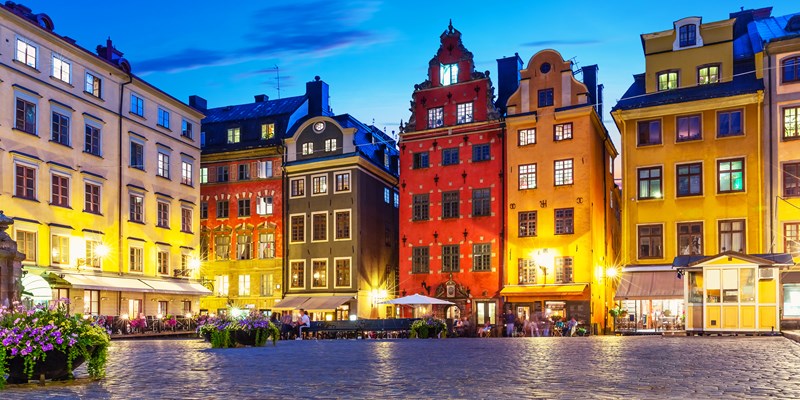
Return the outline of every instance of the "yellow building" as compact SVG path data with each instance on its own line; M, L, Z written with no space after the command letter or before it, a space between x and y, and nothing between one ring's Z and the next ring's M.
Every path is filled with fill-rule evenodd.
M619 191L614 184L612 168L617 152L608 135L601 118L602 86L597 84L597 66L587 66L578 71L555 50L544 50L534 55L522 71L519 88L507 101L506 134L507 199L506 224L508 258L502 293L507 308L512 307L520 316L540 318L555 315L567 318L574 317L588 329L603 330L607 322L607 309L612 281L607 278L607 269L613 275L618 253L619 223ZM574 77L582 73L583 83Z
M664 293L662 289L682 287L666 280L678 279L675 273L668 274L676 257L712 255L733 251L746 254L761 253L768 249L765 240L764 144L762 137L764 96L759 59L755 58L746 35L746 25L754 11L748 10L733 14L726 20L704 23L700 17L689 17L674 22L672 29L641 35L646 67L645 73L635 76L635 81L611 112L622 139L624 205L623 220L622 263L627 266L619 284L626 296L617 298L629 312L637 311L630 319L633 329L660 329L666 316L684 318L683 292ZM631 282L646 280L637 273L659 278L650 286L661 290L657 297L647 291L649 287L630 288Z
M198 128L202 114L131 74L131 64L108 42L92 53L53 31L53 23L46 14L34 14L24 6L8 3L0 8L0 19L4 28L0 34L6 46L0 65L0 109L7 110L0 115L0 203L6 215L14 218L13 235L25 257L26 281L45 279L53 288L51 295L40 300L70 299L72 311L96 315L127 316L197 313L199 295L209 291L190 279L199 252L197 244L199 188L197 181L199 161Z

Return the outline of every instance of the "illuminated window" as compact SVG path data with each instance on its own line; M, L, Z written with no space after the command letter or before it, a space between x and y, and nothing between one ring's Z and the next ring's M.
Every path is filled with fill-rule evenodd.
M53 77L66 83L71 83L71 63L66 60L63 56L53 53L52 58L52 75Z
M52 258L51 262L54 264L70 264L70 250L69 237L61 235L51 235L51 250Z
M227 131L227 143L239 143L240 141L240 130L239 126L234 128L229 128Z
M17 37L16 46L16 60L30 67L35 68L37 67L37 59L38 47L31 42Z
M718 83L720 79L719 69L720 69L719 65L710 65L708 66L703 66L698 68L698 84L701 85L705 84Z
M649 167L638 169L638 199L658 199L662 198L662 167Z
M443 119L443 107L438 107L434 108L428 109L428 128L435 128L444 126Z
M524 211L518 213L518 237L532 237L536 236L537 211Z
M142 272L143 270L144 249L141 247L129 247L129 272Z
M302 151L302 155L309 155L313 154L314 151L313 142L309 142L307 143L303 143L301 147Z
M573 159L568 159L566 160L560 160L554 161L554 178L555 186L569 185L573 184Z
M327 260L312 260L312 288L322 288L327 287Z
M336 259L335 261L336 287L349 287L351 284L351 261L348 257L347 259Z
M37 263L37 233L32 231L16 230L16 239L18 251L23 253L25 257L22 261L24 262Z
M186 161L182 161L181 166L181 183L185 185L192 186L193 182L192 178L193 172L193 167L192 163Z
M657 74L657 83L658 91L672 90L678 88L678 71L668 71L666 72L662 72Z
M292 179L290 182L290 197L300 197L305 196L305 178L299 178L297 179Z
M157 156L157 170L156 174L160 177L169 178L169 159L170 159L169 155L165 153L159 152Z
M187 233L191 233L192 231L193 217L192 219L193 213L193 209L184 207L181 210L181 231Z
M744 253L746 250L745 243L746 239L745 232L745 219L739 219L737 220L731 220L719 221L719 236L720 252L733 251Z
M261 139L264 140L268 140L274 138L275 132L275 124L273 123L266 123L261 125Z
M518 258L518 277L520 285L531 284L537 284L537 271L538 267L536 264L534 259L528 259Z
M350 172L344 172L342 173L337 173L333 176L335 176L335 192L345 192L350 191Z
M537 164L527 164L519 165L519 190L534 189L537 187Z
M440 82L442 86L452 85L458 82L458 64L454 63L455 64L441 64L440 69Z
M337 150L337 141L334 137L334 139L326 139L324 143L326 152L332 152Z
M290 261L291 269L291 280L290 284L292 288L304 288L305 286L304 276L305 268L305 261Z
M788 107L783 109L783 118L784 122L783 127L783 139L796 139L800 138L800 107Z
M323 194L327 193L327 175L323 175L319 176L312 176L312 194L316 195L319 194Z
M102 84L102 79L90 72L86 72L85 87L85 92L90 94L98 98L102 97L101 96Z
M457 124L462 124L469 123L473 122L473 103L468 103L457 104Z
M676 141L681 142L701 139L701 117L700 113L695 115L676 117Z
M222 233L214 236L215 244L215 254L217 260L228 260L230 257L230 253L231 235Z
M239 275L238 290L238 295L241 296L249 296L250 294L250 275Z
M248 233L237 232L236 236L237 248L237 259L242 260L247 260L252 259L252 249L253 243L252 236Z
M784 223L784 244L785 252L790 254L797 255L800 251L800 223Z
M555 283L573 283L573 257L556 257L555 262Z
M260 233L259 235L258 252L259 258L262 259L275 258L275 237L274 233Z
M567 123L565 124L558 124L554 126L554 141L560 141L565 140L572 139L573 129L573 123Z
M737 192L741 192L745 190L744 181L744 158L737 158L739 159L721 160L717 162L718 191L721 193Z
M518 131L518 145L523 146L537 143L536 142L536 131L535 127L530 129L523 129Z

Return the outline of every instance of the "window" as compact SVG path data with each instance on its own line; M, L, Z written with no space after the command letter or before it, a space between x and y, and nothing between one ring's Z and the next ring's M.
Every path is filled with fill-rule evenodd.
M793 255L796 255L800 250L800 223L784 223L784 251Z
M785 59L781 62L782 83L792 82L800 81L800 56L795 56Z
M350 174L348 171L343 173L334 173L335 181L335 192L345 192L350 191Z
M428 220L429 218L429 194L418 194L413 196L413 221Z
M536 276L538 267L536 264L534 259L527 259L520 258L518 261L518 277L520 285L531 284L537 284L537 276Z
M224 296L222 297L228 296L229 292L229 275L216 275L214 281L215 296Z
M275 124L273 123L265 123L261 125L261 138L262 140L266 140L273 139L275 135Z
M313 154L314 150L313 146L313 142L309 142L307 143L303 143L302 146L302 155L309 155Z
M143 262L144 256L143 258L144 249L140 247L129 247L129 268L130 272L143 272Z
M187 208L183 207L185 208L181 208L181 231L187 233L192 233L192 223L193 225L192 216L193 212L191 208Z
M96 214L100 214L100 185L96 185L88 182L85 185L85 200L84 211Z
M413 169L429 168L429 156L428 152L413 153Z
M313 213L312 216L312 241L327 241L327 213Z
M662 167L649 167L637 169L638 183L638 199L642 200L647 199L661 199L663 190L662 187Z
M786 163L782 165L783 185L783 197L795 197L800 196L800 162L794 162L792 163Z
M744 158L737 158L739 159L721 160L717 161L718 193L742 192L745 190L744 183Z
M240 217L249 217L251 214L251 201L248 197L247 199L239 199L238 202L238 212L237 216Z
M312 176L312 195L325 194L327 193L327 175L323 175L319 176Z
M252 244L253 246L252 236L248 233L237 232L236 238L237 246L237 259L242 260L247 260L252 259Z
M458 82L458 66L457 62L452 64L440 64L440 82L442 86L452 85Z
M273 175L273 161L257 161L257 178L271 178Z
M192 163L186 161L182 161L181 166L181 183L185 185L192 186L193 182L192 178L193 172L193 167Z
M207 219L208 217L208 202L204 201L203 200L200 204L200 218L203 219Z
M783 117L784 121L783 128L783 139L795 139L800 138L800 107L789 107L783 109Z
M487 143L485 144L472 145L472 161L474 162L487 161L491 159L490 148L490 144Z
M68 146L70 145L70 118L60 113L56 112L52 112L52 122L51 141Z
M702 195L702 163L693 163L691 164L677 165L677 197L686 196Z
M348 258L344 259L335 259L335 270L336 278L335 287L349 287L351 284L351 260Z
M290 197L300 197L305 196L305 192L304 188L305 184L305 178L300 178L298 179L292 179L290 183L291 188L290 189Z
M687 24L689 25L684 25L679 28L679 46L681 47L696 46L696 25L692 24Z
M428 109L428 128L435 128L444 126L443 119L443 107L438 107L434 108Z
M544 107L553 106L554 102L554 88L549 88L547 89L543 89L538 91L538 108Z
M84 89L86 93L88 93L98 98L102 97L101 96L102 84L102 79L98 77L92 73L86 71L85 87Z
M169 111L166 110L159 107L158 109L158 113L157 124L158 125L164 128L169 129L170 127L170 115Z
M218 166L217 169L217 177L216 181L219 182L227 182L229 179L229 167L227 166Z
M638 240L639 250L638 254L640 259L653 259L662 258L663 238L663 227L660 225L642 225L638 227Z
M393 204L395 208L399 208L399 193L395 192L394 191L394 195Z
M390 204L391 202L390 196L390 192L389 188L384 188L384 201L386 204Z
M217 260L228 260L230 257L230 248L231 238L229 234L221 233L214 236L215 243L215 254Z
M697 114L693 115L677 117L676 122L676 141L681 142L701 139L701 114Z
M560 141L565 140L572 139L573 129L573 123L567 123L565 124L559 124L554 126L554 141Z
M349 210L345 211L335 211L335 240L346 240L351 238L351 214Z
M156 224L158 227L167 228L169 227L169 204L165 202L159 201L157 203L157 222Z
M326 153L327 152L332 152L337 150L337 141L334 137L333 139L326 139L324 143Z
M143 214L144 205L143 203L144 199L143 195L137 194L131 194L129 197L130 206L129 215L129 220L132 222L144 223Z
M697 222L695 223L677 223L678 239L678 255L703 255L703 248L702 244L703 238L703 227L702 223Z
M239 127L236 127L232 128L228 128L227 131L227 143L231 144L234 143L239 143L240 141L240 129Z
M274 211L273 196L262 196L257 198L256 203L256 213L259 215L272 215Z
M425 246L419 247L412 247L412 273L430 273L429 264L429 247Z
M469 123L473 122L473 103L465 103L457 104L457 124L462 124Z
M248 163L242 163L238 164L238 180L240 181L249 180L250 178L250 164Z
M229 202L226 200L220 200L218 201L217 202L217 212L216 214L217 218L228 218L229 216Z
M519 171L519 190L534 189L537 187L537 174L536 170L537 166L536 164L523 164L518 167Z
M16 240L18 248L18 251L23 253L25 257L22 261L24 262L37 263L37 233L28 231L16 230Z
M460 216L459 203L459 191L451 191L447 192L442 192L442 218L457 218Z
M555 209L555 234L570 234L574 233L574 208L565 208L563 209Z
M521 237L532 237L536 236L537 220L537 211L524 211L518 213L518 225L519 223L518 236Z
M250 275L239 275L238 280L239 280L238 285L238 296L250 296Z
M70 264L70 253L69 236L57 235L51 235L51 250L52 258L51 262L54 264Z
M66 207L70 206L69 198L70 190L69 191L70 180L68 177L56 174L51 174L51 205Z
M459 262L460 254L459 245L446 245L442 247L442 272L459 272Z
M164 275L169 275L169 253L166 251L157 251L157 263L158 273Z
M30 134L36 134L36 104L17 97L16 101L15 128Z
M84 314L87 315L98 316L100 312L100 290L84 290Z
M304 236L305 230L305 215L294 215L290 217L291 237L291 242L304 242L305 240Z
M291 269L291 281L290 283L292 288L305 288L304 277L305 261L290 261Z
M442 150L442 166L451 165L455 165L459 163L459 150L456 146L456 148L447 148Z
M569 185L573 184L573 159L568 159L566 160L556 160L554 163L554 180L555 186Z
M259 233L258 253L259 259L268 259L275 258L275 237L274 233Z
M141 117L145 116L144 115L144 99L134 94L131 94L130 101L130 112Z
M312 288L322 288L327 287L327 260L312 260Z
M60 55L53 53L52 56L52 76L57 79L69 84L71 81L71 64L64 58Z
M653 120L649 121L640 121L637 125L638 146L656 145L662 143L661 122L660 120Z
M206 141L206 133L201 131L200 137L200 141L201 147L205 147Z
M101 129L92 125L86 124L85 127L85 141L84 152L97 156L101 156Z
M530 129L523 129L518 131L518 146L522 146L534 144L536 143L536 131L535 127Z
M37 66L38 47L32 43L17 37L16 46L16 60L35 69Z
M473 204L472 211L472 216L487 216L491 215L491 194L489 188L484 188L482 189L473 189L472 194L472 200Z
M130 141L130 167L142 170L144 170L144 144L134 141Z
M657 79L658 91L672 90L678 88L678 71L668 71L666 72L662 72L657 74Z
M745 220L742 219L738 220L733 220L719 221L719 234L720 252L733 251L744 253L746 249L745 244Z
M742 118L742 110L732 110L734 111L718 112L717 117L718 126L717 137L725 137L743 135Z
M574 282L573 277L573 257L556 257L555 262L555 283L563 284L564 283L570 283Z
M163 177L165 178L169 178L169 171L170 157L168 154L159 152L157 156L157 176Z
M478 244L473 244L473 271L491 271L491 243L480 243Z
M720 79L719 69L719 65L712 65L708 66L703 66L698 68L698 84L701 85L707 84L718 83Z
M15 196L17 197L34 200L36 199L36 169L25 165L16 164L15 167Z
M182 119L181 130L181 136L186 138L193 139L193 124L190 122L184 119Z

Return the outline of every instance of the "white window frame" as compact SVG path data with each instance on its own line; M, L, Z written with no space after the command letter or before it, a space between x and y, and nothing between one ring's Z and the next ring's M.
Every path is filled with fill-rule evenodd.
M333 222L334 226L333 237L333 241L348 241L353 240L352 218L353 212L352 214L352 209L334 209L333 212ZM347 211L349 219L349 227L348 238L344 239L337 239L336 234L338 228L336 224L337 218L337 214L342 213Z
M170 111L163 107L159 106L157 108L157 119L156 124L161 127L166 129L170 129L170 121L171 115Z
M525 146L529 145L536 144L536 128L529 128L523 129L518 130L518 141L517 146Z
M307 188L306 182L306 178L304 175L303 177L295 178L290 179L289 190L289 197L290 199L307 197L306 196ZM299 195L293 195L292 192L292 183L295 181L299 181L302 180L303 182L303 194Z
M56 105L51 102L50 105L50 141L70 147L71 147L74 141L72 135L73 120L72 111ZM52 114L57 114L67 119L67 130L66 135L67 139L66 143L61 143L63 142L53 140L53 131L54 115Z
M50 204L54 206L62 207L66 207L70 208L72 201L72 176L68 173L62 171L51 169L50 174L49 186L50 188ZM56 176L67 179L67 184L66 205L56 204L54 203L53 198L55 194L53 191L53 184L52 180L53 176Z
M146 102L144 97L134 92L130 92L130 113L138 116L144 118L145 114ZM141 100L141 109L139 109L137 100L137 106L134 111L134 97L139 100Z
M329 241L329 232L330 222L328 216L328 211L322 211L320 212L312 212L310 218L309 217L310 223L310 231L309 229L310 236L309 238L311 243L321 243ZM314 240L314 215L323 215L325 218L325 238L320 240Z
M312 258L310 264L311 268L309 272L310 272L310 285L311 289L327 288L330 276L329 271L329 264L327 258ZM319 285L314 285L314 262L324 261L325 265L325 278L324 282L321 286Z
M322 196L327 195L329 186L328 181L328 173L321 174L311 175L310 179L311 181L311 197ZM325 181L320 183L322 187L324 184L324 190L316 191L315 180L320 180L320 179Z
M39 101L39 97L34 96L25 92L18 90L14 90L14 102L11 108L13 113L12 116L14 122L14 128L23 132L34 135L39 136L39 131L40 125L39 121L40 113ZM16 126L16 105L18 98L32 104L35 110L34 131L29 133L20 127Z
M289 259L289 270L288 283L290 289L303 289L307 286L305 284L307 276L306 269L305 270L306 264L306 259ZM292 283L293 278L291 274L292 274L293 264L298 263L302 265L303 275L303 279L300 286L294 286Z
M16 36L15 45L15 51L14 60L15 60L34 69L38 69L39 53L39 45L38 45L32 41L20 36ZM32 47L34 49L33 62L33 66L28 62L29 54L28 47ZM19 58L20 44L24 44L25 46L24 52L25 56L24 60Z
M302 155L313 155L314 151L313 142L306 142L301 145L302 153Z
M134 242L130 242L128 246L128 251L126 259L128 266L128 272L135 274L144 274L145 247L143 242L136 241ZM133 270L132 268L133 266L131 262L131 257L132 249L139 249L141 252L141 256L140 260L141 264L139 265L140 269L138 270Z
M352 191L352 184L353 186L352 178L352 174L350 170L343 170L339 171L333 171L333 193L348 193ZM337 175L347 175L348 184L348 188L344 190L337 190L336 186L337 180Z
M94 120L95 119L84 118L83 140L84 143L83 148L83 152L89 154L96 156L102 157L104 152L103 151L103 132L102 125ZM86 130L87 126L96 129L98 132L98 150L99 150L97 154L87 151L86 146Z
M164 228L169 229L170 227L171 213L171 205L168 199L159 198L157 199L156 216L156 226L160 228ZM162 205L166 205L166 221L165 219L166 224L161 224L160 210L159 209Z
M326 139L324 143L325 145L325 151L328 152L332 152L337 150L337 142L336 138L332 138L330 139Z
M157 153L157 162L156 175L163 178L170 179L170 161L171 155L169 151L159 147Z
M226 143L230 144L235 143L240 143L241 141L241 128L239 127L233 127L227 129Z
M209 183L208 182L208 167L201 167L200 170L200 183L203 184Z
M84 81L84 92L89 94L97 98L102 99L103 87L103 80L98 73L87 69L84 75L85 80ZM91 87L91 91L86 89L90 89L88 76L92 76L92 82L99 81L98 92L95 96L94 91L94 83Z
M15 158L13 162L13 188L14 196L30 200L38 200L39 190L38 191L39 179L39 165L35 163L25 161ZM28 198L20 195L17 191L16 178L16 170L18 165L28 168L32 168L34 171L33 194L33 198Z
M58 80L71 85L72 79L72 62L70 61L62 55L58 53L53 52L51 58L52 64L51 73L51 77ZM58 71L56 69L58 64L60 66L60 70ZM66 75L64 70L66 65ZM58 76L56 73L58 72Z
M193 162L185 158L182 158L181 163L181 184L189 186L194 186L193 173Z
M305 243L310 240L306 240L308 236L309 232L307 221L308 219L306 213L297 213L295 214L289 214L288 225L289 223L288 238L290 244L296 244ZM296 216L303 216L303 239L305 240L299 241L294 241L292 238L292 219Z
M238 296L242 297L246 297L251 296L251 278L249 274L238 274ZM242 290L246 288L246 291Z
M333 282L334 288L348 288L352 287L353 273L352 257L333 257ZM349 267L350 283L346 286L341 286L337 285L337 275L336 262L339 260L347 260Z
M266 196L257 196L256 201L256 215L272 215L274 212L274 196L270 196L264 195Z

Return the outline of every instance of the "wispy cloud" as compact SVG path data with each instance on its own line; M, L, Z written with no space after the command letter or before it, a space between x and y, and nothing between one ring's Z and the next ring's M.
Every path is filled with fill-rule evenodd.
M579 45L577 46L586 45L598 44L602 41L593 39L576 39L572 40L550 40L536 41L524 43L520 46L531 47L548 47L566 45Z
M151 59L138 62L134 65L135 71L142 75L154 72L174 72L211 66L234 64L252 60L285 58L299 56L310 58L321 58L351 48L371 45L384 40L378 32L360 27L372 17L381 3L371 0L348 0L341 2L333 2L325 0L301 0L290 5L284 4L272 4L253 13L248 31L238 42L246 45L224 51L192 47L177 50L170 54L164 54ZM253 71L253 76L268 72L268 70Z

